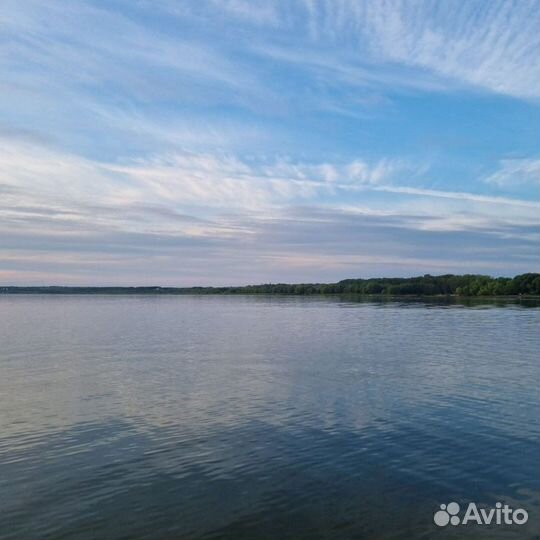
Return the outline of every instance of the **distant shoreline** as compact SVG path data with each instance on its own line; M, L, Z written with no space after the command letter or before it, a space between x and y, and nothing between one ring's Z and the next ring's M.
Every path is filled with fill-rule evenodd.
M12 291L8 292L0 291L0 296L36 296L40 295L51 296L110 296L125 297L134 296L157 297L161 296L176 297L188 297L192 296L205 297L264 297L269 296L276 297L301 298L305 297L316 298L353 298L369 300L386 300L390 301L405 300L411 301L416 300L493 300L502 301L531 300L540 300L540 295L521 294L517 295L485 295L468 296L453 294L423 295L371 294L349 293L317 293L303 294L281 293L224 293L214 292L196 293L192 292L170 293L126 291L122 292L105 292L101 291L89 292L79 292L75 291L63 292L46 292L45 291Z
M321 295L327 296L352 294L360 296L381 298L388 297L454 297L465 298L470 297L499 298L540 297L540 273L526 273L511 278L501 277L495 278L483 275L455 275L449 274L437 276L427 275L408 278L387 278L347 279L334 283L302 283L296 284L274 283L256 285L221 287L174 287L146 286L124 287L120 286L98 287L63 286L0 286L0 294L66 294L89 295L93 294L118 295L264 295L310 296Z

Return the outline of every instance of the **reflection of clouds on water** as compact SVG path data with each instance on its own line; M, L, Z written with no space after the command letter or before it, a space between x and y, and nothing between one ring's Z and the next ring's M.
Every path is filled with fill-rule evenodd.
M539 310L513 306L476 309L417 303L362 303L332 298L196 297L27 297L1 297L0 339L3 345L0 384L3 429L0 450L6 515L25 515L29 506L44 505L35 517L46 520L47 499L59 521L77 528L97 512L109 529L119 514L135 507L156 525L168 523L174 530L191 537L212 531L234 536L239 531L281 530L300 531L309 519L323 530L332 530L339 522L350 535L372 529L358 509L368 504L368 514L376 516L378 534L384 535L382 500L400 508L395 519L404 525L432 526L433 504L447 500L485 500L497 493L523 500L538 514L538 444L537 355L540 345L535 329ZM142 515L119 527L141 537ZM51 501L49 493L63 491L72 502Z
M178 298L94 298L90 301L78 298L53 298L44 305L36 298L27 299L27 308L14 302L15 318L11 331L25 333L31 330L14 326L23 317L31 328L35 346L27 353L24 336L9 341L6 351L13 359L5 366L3 392L9 396L2 413L7 420L23 416L28 425L51 427L118 416L154 425L228 425L263 414L267 420L278 423L294 422L297 415L316 426L362 426L375 419L416 404L428 407L451 407L473 415L487 406L502 413L518 390L524 407L517 409L518 419L528 420L537 396L528 383L536 368L531 359L536 347L534 325L537 317L527 310L488 310L481 315L475 310L410 307L405 310L395 305L346 304L328 300L188 297ZM493 387L501 378L501 368L513 382L494 394ZM504 415L495 421L510 430L522 429L516 419L506 423ZM5 428L19 429L8 421Z

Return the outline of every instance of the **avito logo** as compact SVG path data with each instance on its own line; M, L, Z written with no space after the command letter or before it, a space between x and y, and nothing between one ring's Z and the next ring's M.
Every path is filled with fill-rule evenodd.
M466 525L470 523L474 523L480 525L488 525L492 524L501 525L524 525L528 520L528 514L526 510L519 508L514 510L506 504L497 502L494 508L485 509L479 507L473 502L469 503L462 519L459 516L461 508L457 502L451 502L448 504L441 504L439 510L434 513L434 523L442 528L450 524L454 526L461 525Z

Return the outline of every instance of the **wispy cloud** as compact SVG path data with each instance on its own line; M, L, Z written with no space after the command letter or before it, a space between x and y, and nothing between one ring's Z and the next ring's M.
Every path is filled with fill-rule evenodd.
M166 97L180 77L203 81L214 81L233 88L249 89L254 82L247 70L241 70L238 63L234 63L216 49L198 41L188 39L175 33L155 33L149 28L135 22L118 11L100 8L84 2L74 2L64 6L54 2L30 2L25 10L15 8L7 9L1 22L3 35L8 38L4 45L5 59L21 78L29 82L34 78L52 87L58 86L111 85L129 90L131 95L143 99L158 96ZM144 72L143 67L153 72L151 78Z
M540 185L540 159L506 159L501 161L499 170L487 177L485 181L488 183L500 186L514 186L522 184L527 184Z
M372 162L360 159L340 164L326 163L308 164L281 158L274 160L243 160L230 153L211 154L182 151L129 160L124 163L100 162L57 151L53 148L28 141L17 141L4 139L0 153L0 174L3 179L3 187L17 193L18 202L28 206L43 203L66 201L66 207L76 207L79 202L92 199L95 204L116 205L139 203L171 204L196 207L201 211L210 208L219 208L255 210L275 204L289 203L298 200L311 200L321 194L362 186L377 185L390 180L400 171L411 170L411 165L397 161L387 160Z
M212 9L203 1L194 12L199 16L214 17L216 8L226 15L243 16L243 22L251 22L257 26L266 23L280 29L279 41L283 44L281 50L274 48L270 39L264 44L270 54L325 66L333 64L335 70L347 71L357 82L374 80L380 77L390 76L390 68L397 65L421 68L427 73L418 72L414 79L402 77L401 82L408 86L429 81L429 73L443 77L438 87L454 88L452 80L494 92L527 99L540 97L538 81L540 77L540 38L537 31L540 15L540 3L536 0L524 0L519 2L471 0L464 2L439 3L431 1L387 0L375 2L367 0L305 0L301 3L266 2L263 9L258 3L248 6L242 1L211 3ZM265 41L259 36L254 42L259 46ZM184 11L182 16L189 17L194 11Z
M7 280L93 283L145 281L157 267L163 284L335 279L354 274L393 274L458 269L510 273L537 267L538 203L533 197L540 173L531 127L540 96L539 1L472 0L451 2L384 0L282 2L234 0L190 2L113 1L105 3L7 0L0 14L0 276Z
M405 0L390 0L378 2L347 0L332 2L321 2L306 0L307 27L314 41L331 41L337 46L347 46L351 55L357 50L357 60L361 62L367 60L367 64L377 61L398 63L407 66L418 66L437 74L498 93L527 98L540 98L540 90L537 82L540 78L540 38L537 31L540 14L540 4L536 1L509 2L502 0L487 3L482 1L455 2L442 4L428 1L412 2Z
M536 82L540 79L540 38L536 30L539 18L540 4L535 1L512 2L502 1L485 2L481 1L456 2L442 5L427 1L412 3L408 1L397 0L381 2L338 2L334 8L328 3L314 16L316 25L323 31L328 27L334 40L343 31L357 33L358 39L366 41L374 57L404 64L420 66L440 74L500 93L529 98L540 96L540 91ZM327 18L333 21L329 24L323 21Z
M281 159L268 162L242 160L235 155L180 153L135 160L124 164L100 162L61 153L40 144L4 142L0 156L0 176L4 193L0 203L1 265L5 276L12 276L13 268L20 270L20 280L34 280L40 267L45 277L57 270L62 277L68 267L73 270L69 282L121 283L136 269L143 276L152 263L159 264L161 283L195 283L195 276L203 276L202 282L237 282L269 279L271 275L304 281L314 260L320 262L319 275L345 276L345 272L368 273L375 268L411 273L417 268L460 268L462 257L468 257L468 269L522 269L536 261L532 248L539 238L538 204L512 199L394 185L407 170L405 163L357 161L341 164L304 164ZM207 270L213 259L220 260L219 269L241 265L242 273L226 273L227 279ZM513 253L514 263L499 264L501 250ZM177 275L173 271L181 260L190 260ZM99 261L108 267L95 274ZM365 255L354 255L360 245ZM434 256L445 245L444 255Z
M381 191L385 191L395 193L401 193L411 195L417 195L430 197L452 199L500 205L508 205L518 207L533 208L540 209L540 202L536 202L513 198L506 197L485 195L463 192L458 192L438 190L417 188L405 186L382 186L373 188Z

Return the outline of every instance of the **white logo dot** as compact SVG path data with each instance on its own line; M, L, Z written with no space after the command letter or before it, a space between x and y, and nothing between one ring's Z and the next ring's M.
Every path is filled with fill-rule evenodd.
M449 514L452 515L456 515L459 513L460 509L460 508L459 504L455 502L452 502L448 504L446 509Z
M450 519L449 515L446 511L442 510L438 510L434 515L434 521L436 525L442 527L448 525Z

